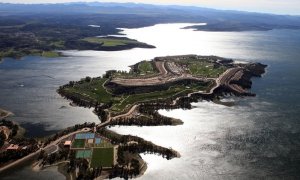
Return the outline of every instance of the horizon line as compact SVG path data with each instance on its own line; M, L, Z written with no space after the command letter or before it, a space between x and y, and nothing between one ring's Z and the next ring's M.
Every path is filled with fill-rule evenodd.
M46 2L48 3L40 2L12 2L14 3L8 2L0 2L0 4L4 4L21 5L47 5L64 4L68 5L69 4L89 4L93 3L106 4L129 4L142 5L161 6L171 6L175 7L194 8L199 8L215 10L220 11L231 11L247 13L267 14L268 15L288 16L300 16L300 14L277 13L273 12L252 11L250 10L232 9L218 8L203 6L198 5L182 4L178 5L180 4L158 3L152 3L132 2L117 2L111 1L107 2L95 1L91 1L87 2L83 1L74 1L70 2Z

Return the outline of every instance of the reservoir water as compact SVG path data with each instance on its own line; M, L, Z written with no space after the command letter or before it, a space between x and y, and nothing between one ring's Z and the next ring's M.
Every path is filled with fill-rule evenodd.
M181 154L181 158L167 160L155 155L141 155L149 165L146 174L139 179L283 179L300 179L300 70L300 30L276 30L261 32L205 32L183 29L179 29L189 24L165 24L136 29L124 29L124 34L131 38L156 46L156 49L135 49L123 51L111 52L81 51L68 51L64 53L70 57L48 59L39 57L27 57L17 60L7 58L0 65L0 107L11 111L15 114L11 119L15 120L27 128L29 136L43 136L72 125L86 121L95 122L99 121L90 109L69 106L69 102L60 97L56 92L57 87L71 80L77 80L86 76L99 76L109 69L128 70L128 66L145 59L149 59L158 56L187 54L214 55L242 60L261 62L268 65L267 72L263 77L253 79L253 87L251 91L258 95L254 97L244 98L228 97L227 100L235 101L236 105L232 107L228 107L208 102L193 103L193 110L175 110L171 111L159 110L164 115L181 119L185 122L182 126L144 127L115 127L111 128L119 133L137 135L160 145L173 148ZM26 175L30 174L31 179L43 179L52 173L56 180L64 177L51 170L44 173L36 173L26 167L16 172L10 173L3 179L17 179Z

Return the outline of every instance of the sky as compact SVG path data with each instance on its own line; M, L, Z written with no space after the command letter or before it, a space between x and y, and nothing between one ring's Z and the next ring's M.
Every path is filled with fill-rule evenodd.
M140 3L159 4L163 4L167 5L171 4L178 5L190 5L195 6L208 7L218 9L239 10L257 12L263 12L268 13L281 14L300 15L300 0L101 0L97 1L103 2L123 2L121 3L130 2ZM96 1L98 0L0 0L0 2L17 3L52 3L73 2L77 1L86 2Z

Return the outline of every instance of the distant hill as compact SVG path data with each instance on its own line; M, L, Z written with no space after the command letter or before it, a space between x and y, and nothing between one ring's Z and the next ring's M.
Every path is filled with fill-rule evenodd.
M72 49L85 50L123 50L137 47L146 48L153 48L153 46L143 43L128 39L97 39L96 36L104 36L121 33L119 28L138 28L163 23L208 23L204 26L197 26L185 27L203 31L263 31L275 29L300 29L300 16L290 16L234 11L227 11L196 7L180 6L163 6L142 4L126 3L72 3L50 4L18 4L0 3L0 59L4 57L21 57L27 55L59 56L54 50L68 50ZM114 44L123 44L120 42L128 42L123 46L106 47L107 42L114 42Z
M78 2L76 3L42 4L20 4L0 3L0 16L10 16L21 15L26 17L34 15L38 16L42 16L46 14L51 18L51 16L58 16L62 15L72 17L80 14L83 15L92 15L101 17L111 15L115 16L114 21L118 21L116 19L117 15L126 15L128 22L126 23L116 23L125 27L139 27L161 23L184 22L206 22L209 24L205 28L201 27L195 27L203 30L222 31L233 31L256 30L268 30L276 28L300 29L300 16L278 15L237 11L230 11L188 6L169 6L131 3L109 3L93 2L89 3L83 2ZM138 19L143 18L143 22L136 22L128 17ZM118 17L122 19L124 19L120 16Z

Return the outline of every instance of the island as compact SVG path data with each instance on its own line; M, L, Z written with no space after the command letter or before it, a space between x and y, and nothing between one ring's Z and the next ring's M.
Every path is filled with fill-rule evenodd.
M191 103L203 100L217 101L226 94L238 96L256 96L249 91L252 84L251 77L261 77L267 66L260 63L246 63L216 56L180 55L182 56L173 56L157 57L151 60L144 60L131 66L130 72L124 71L110 70L100 77L86 77L76 82L72 81L60 87L57 92L64 97L70 100L70 104L94 109L95 114L99 117L101 123L86 123L73 126L68 128L42 140L36 141L32 140L35 149L14 162L8 162L0 168L0 172L27 158L35 158L36 160L33 168L37 170L53 166L58 166L58 170L69 179L80 179L109 178L120 177L126 179L140 176L147 170L147 165L140 156L141 153L157 154L167 159L180 158L180 154L175 150L163 147L136 136L118 134L106 128L113 126L161 126L165 125L174 126L184 124L181 120L163 116L158 113L158 109L192 109ZM2 153L21 151L17 147L13 150L2 148ZM7 147L13 146L6 142Z

